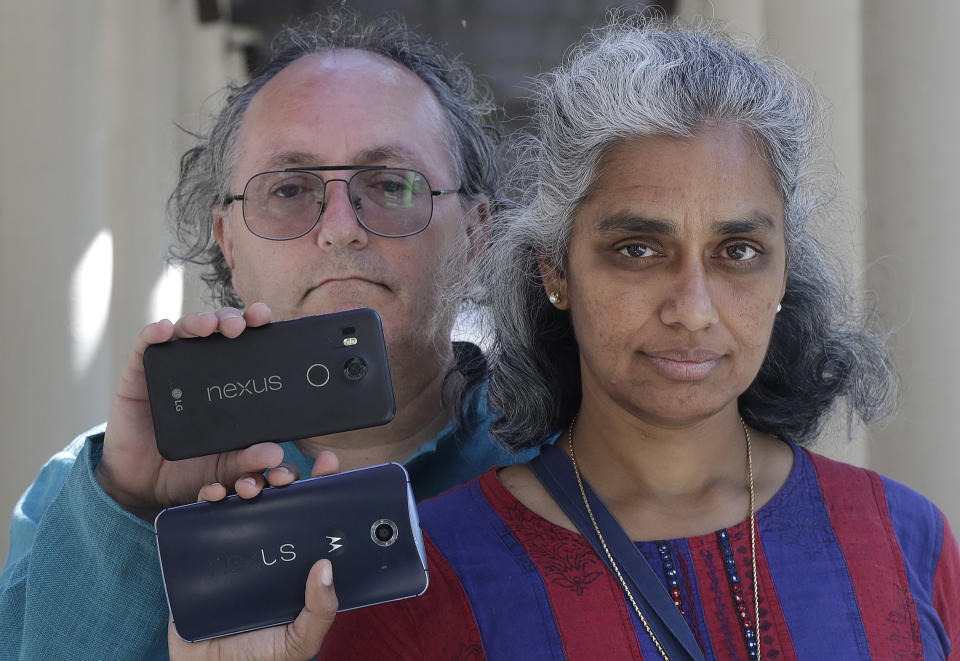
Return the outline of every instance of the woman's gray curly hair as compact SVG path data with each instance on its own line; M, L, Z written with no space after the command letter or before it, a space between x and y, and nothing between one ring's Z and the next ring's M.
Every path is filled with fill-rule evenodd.
M808 228L809 219L825 213L834 195L817 164L823 129L822 103L814 90L777 59L756 55L709 28L684 29L645 17L614 18L610 25L589 35L570 55L565 66L539 79L531 132L520 144L513 180L520 182L519 201L497 217L478 267L480 302L486 306L494 333L489 390L491 406L503 415L490 429L501 442L515 450L530 446L565 427L579 407L581 398L578 348L568 313L556 310L546 299L538 265L540 258L562 273L574 214L593 184L601 157L612 144L649 135L692 136L706 121L731 120L752 133L770 165L784 204L788 277L781 311L777 316L766 358L754 382L738 399L744 419L755 429L801 444L812 441L838 398L846 397L852 414L868 422L885 412L897 389L883 340L855 319L842 283Z
M227 86L228 98L208 135L194 135L198 142L181 157L179 181L167 204L178 243L170 248L172 260L193 263L205 268L202 277L210 288L214 300L222 305L243 306L232 284L230 270L212 232L213 210L229 194L240 126L247 108L256 94L285 67L304 56L346 49L361 50L384 56L413 72L431 88L447 118L450 126L447 146L459 180L461 204L465 210L484 197L494 203L499 199L499 176L498 133L494 121L496 108L488 88L477 80L468 66L445 53L433 42L409 29L399 17L383 16L366 23L356 11L338 5L302 24L282 31L273 42L274 58L245 85Z

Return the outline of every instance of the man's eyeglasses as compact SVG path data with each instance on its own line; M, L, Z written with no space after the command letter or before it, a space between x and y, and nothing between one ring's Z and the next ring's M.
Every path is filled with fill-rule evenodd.
M327 184L337 181L344 182L357 220L366 231L379 236L395 238L411 236L425 230L431 221L434 196L460 192L459 189L433 190L425 175L415 170L380 166L334 165L313 167L293 168L256 174L247 182L242 195L227 195L223 204L242 201L242 212L245 224L254 235L271 240L289 240L304 236L316 226L325 209L325 191ZM322 179L315 171L356 171L347 179Z

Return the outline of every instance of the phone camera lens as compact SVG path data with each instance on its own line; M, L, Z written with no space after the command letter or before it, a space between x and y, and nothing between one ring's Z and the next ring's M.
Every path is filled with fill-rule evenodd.
M375 543L381 546L389 546L396 541L398 534L398 528L394 522L386 519L381 519L373 524L371 528L371 537Z
M351 357L344 365L344 374L347 379L351 381L357 381L364 377L367 371L367 365L363 359L359 357Z

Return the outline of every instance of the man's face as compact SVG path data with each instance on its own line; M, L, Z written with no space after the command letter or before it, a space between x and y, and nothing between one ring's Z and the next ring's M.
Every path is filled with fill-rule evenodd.
M406 238L386 238L370 234L359 225L342 181L327 184L325 209L317 226L305 236L285 241L266 240L251 233L244 224L240 203L232 204L215 217L215 234L231 269L233 286L245 303L266 302L278 320L364 307L374 308L381 316L392 360L398 352L448 346L454 311L441 306L437 290L440 269L458 243L463 242L478 213L464 214L457 195L434 196L433 217L425 231ZM299 166L380 165L413 169L425 174L434 190L460 187L446 147L448 121L429 87L412 72L385 58L367 52L348 50L301 58L284 69L255 96L244 116L237 140L238 153L232 180L232 193L241 193L250 177L261 172ZM353 171L318 172L325 179L349 179Z

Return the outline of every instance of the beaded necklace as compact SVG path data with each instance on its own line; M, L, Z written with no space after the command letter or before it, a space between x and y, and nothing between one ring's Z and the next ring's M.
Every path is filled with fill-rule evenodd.
M726 530L720 530L717 534L731 591L734 597L749 657L753 661L761 661L760 642L755 622L751 621L743 597L741 584ZM568 444L572 463L582 499L596 534L599 539L611 566L639 619L663 659L669 661L668 656L639 608L608 547L597 523L585 492L574 449L573 438L574 417L568 429ZM757 578L755 484L752 466L752 447L750 434L745 422L741 416L740 421L746 437L752 575L754 590L754 614L759 620L759 594ZM681 613L685 615L680 598L679 583L668 545L660 542L658 549L663 559L665 552L671 561L664 564L670 593Z

